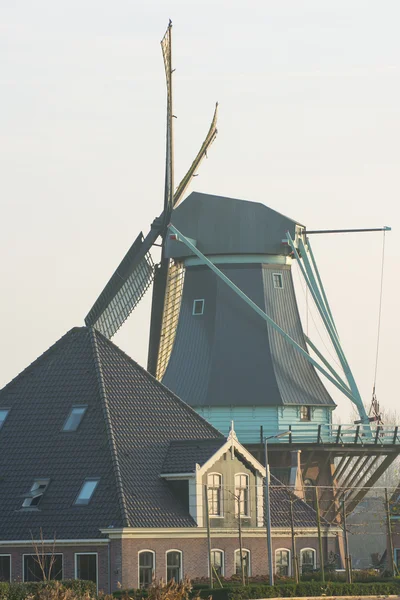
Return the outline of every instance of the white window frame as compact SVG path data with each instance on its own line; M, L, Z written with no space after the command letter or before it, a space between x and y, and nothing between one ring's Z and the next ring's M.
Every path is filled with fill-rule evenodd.
M140 587L140 554L145 553L149 553L153 554L152 578L154 578L156 570L156 555L155 551L148 549L143 549L138 551L138 579L138 589L142 589Z
M12 409L5 407L0 407L0 411L2 411L6 412L6 416L5 416L4 420L0 421L0 431L7 420L9 416L10 410Z
M10 561L10 583L12 580L12 556L13 555L4 553L5 554L0 554L0 558L5 557L9 557Z
M225 575L225 551L220 548L212 548L211 551L211 553L216 552L220 552L222 555L221 574L222 577L226 576ZM209 574L210 576L210 573Z
M272 276L273 280L273 285L275 289L283 289L283 278L282 273L277 272L273 272ZM278 276L279 279L281 284L282 285L278 286L275 284L275 276Z
M64 422L62 429L63 432L68 433L72 433L78 430L87 411L88 407L88 405L80 405L76 404L71 406L71 408ZM65 427L68 421L71 416L74 409L85 409L82 414L79 422L76 428L74 429L67 429L66 431Z
M64 557L63 553L59 552L47 552L43 553L40 553L41 556L45 555L46 556L61 556L62 558L62 575L61 579L65 578L64 577ZM36 554L32 552L28 553L26 553L22 554L22 576L23 574L22 580L23 582L27 582L25 578L25 557L27 556L31 556L36 557Z
M183 581L183 551L175 548L171 548L167 550L166 550L165 554L166 582L168 583L167 573L168 569L168 564L167 560L168 556L168 553L173 552L178 552L180 555L180 577L179 581ZM180 582L175 582L178 583Z
M98 591L98 580L99 576L98 561L98 552L75 552L74 555L74 579L78 581L77 572L77 561L78 563L77 557L83 555L95 555L96 557L96 591Z
M302 548L300 551L300 567L301 573L303 569L303 565L302 556L305 551L312 551L313 555L313 570L317 569L316 568L316 550L315 548L307 547L306 548Z
M243 518L250 518L251 516L250 497L250 478L248 473L241 472L239 473L235 473L234 478L235 499L234 497L235 505L235 516L239 516ZM237 486L236 483L236 478L240 476L245 476L247 481L247 487L246 485L247 495L247 513L242 513L239 515L237 498L236 495Z
M250 577L251 577L251 551L247 548L242 548L242 552L247 552L248 554L248 569L247 576ZM240 552L240 548L234 551L234 563L235 575L236 573L236 557Z
M194 316L200 316L204 314L204 311L205 301L203 298L193 299L192 314ZM197 302L201 302L202 303L201 308L201 312L195 312L195 307Z
M220 488L220 514L216 515L209 512L209 517L214 519L215 518L224 518L224 512L223 491L223 476L221 473L217 472L209 472L211 473L207 473L207 490L212 489L208 485L208 477L212 475L218 475L220 478L220 483L221 481ZM208 494L207 496L207 503L208 501Z
M292 567L292 565L291 550L287 548L282 547L280 548L275 549L274 556L274 573L277 574L277 567L276 556L277 552L282 551L284 551L288 553L288 577L291 577Z

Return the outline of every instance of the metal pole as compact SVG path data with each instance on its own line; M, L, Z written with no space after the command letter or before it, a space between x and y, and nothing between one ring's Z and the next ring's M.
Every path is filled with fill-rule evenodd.
M272 587L274 584L273 555L272 550L272 539L270 505L270 476L268 458L268 452L267 439L264 440L265 456L265 467L266 471L265 482L265 513L267 536L268 559L269 575L269 582Z
M345 561L346 575L347 583L352 583L351 563L350 560L349 553L348 538L346 520L345 494L345 492L342 497L342 505L343 527L344 540L345 552Z
M292 570L294 574L296 583L299 583L299 572L297 558L296 554L295 533L294 527L293 506L293 502L292 495L288 489L289 508L290 520L291 531L292 549Z
M321 531L320 513L319 498L319 493L318 486L316 486L315 489L316 511L317 518L318 536L319 543L320 565L321 575L323 584L325 581L324 563L323 546Z
M394 575L394 558L393 541L391 524L390 515L390 510L387 487L385 490L385 505L386 517L388 537L388 548L389 558L388 562L389 566L389 571L391 575Z
M303 232L307 235L312 234L321 234L344 233L351 233L368 232L391 231L391 227L385 226L381 228L374 228L352 229L348 229L326 230L306 230Z
M242 581L243 587L245 584L244 566L243 559L243 548L242 539L241 518L241 508L240 504L241 498L241 494L242 490L239 490L239 495L237 496L238 508L238 522L239 542L240 560Z
M208 487L206 484L204 487L205 502L206 524L207 528L208 550L209 576L209 580L210 588L213 589L213 570L211 552L212 547L211 543L210 520L209 514L208 493Z

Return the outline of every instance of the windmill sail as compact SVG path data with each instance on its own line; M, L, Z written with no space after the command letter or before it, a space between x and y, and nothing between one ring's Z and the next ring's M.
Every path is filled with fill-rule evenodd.
M85 319L85 325L94 327L108 338L112 337L121 326L139 302L154 279L154 265L149 250L159 235L161 227L157 222L145 239L141 232L136 239L88 314Z

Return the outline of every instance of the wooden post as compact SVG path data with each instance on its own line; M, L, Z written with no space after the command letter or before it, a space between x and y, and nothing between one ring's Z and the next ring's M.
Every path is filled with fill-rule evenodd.
M299 574L298 563L296 554L295 533L294 529L293 506L293 502L292 497L290 491L288 491L289 505L290 518L291 528L292 550L292 570L294 574L296 583L299 583Z
M209 581L211 590L213 587L213 570L211 550L212 548L211 542L210 521L209 515L208 492L208 487L206 484L204 487L204 494L205 498L204 502L205 506L206 525L207 529L208 549L209 576Z
M242 583L244 587L245 585L245 575L244 571L243 550L242 536L241 519L241 508L240 504L241 498L241 494L242 490L240 488L239 493L238 497L237 495L238 509L238 520L239 542L240 560Z
M352 583L351 559L350 559L349 555L348 538L346 520L345 494L345 492L342 497L342 505L343 527L344 540L345 552L345 559L346 577L347 583Z
M394 575L394 560L393 541L391 524L390 515L390 510L387 487L385 490L385 505L386 519L388 538L388 550L389 558L388 563L389 569L388 569L391 575Z
M321 531L320 513L319 498L319 491L317 485L315 489L316 513L317 517L318 537L319 543L320 566L322 581L324 584L325 580L324 564L323 545Z

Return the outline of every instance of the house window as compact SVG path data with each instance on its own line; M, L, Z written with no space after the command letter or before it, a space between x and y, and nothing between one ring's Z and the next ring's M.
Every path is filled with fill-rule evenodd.
M224 574L224 552L221 550L212 550L211 553L211 563L213 571L213 573L215 573L219 576L223 576Z
M197 316L198 315L202 315L204 312L204 299L195 299L193 302L193 307L192 314Z
M301 572L304 573L312 571L316 569L316 551L311 548L305 548L300 551Z
M0 409L0 429L1 429L8 415L9 411L9 409Z
M151 584L154 576L155 566L155 554L153 551L145 550L139 552L139 588L147 587Z
M235 474L235 511L236 517L239 513L241 516L249 516L249 478L247 474Z
M283 287L283 283L282 274L280 273L273 273L273 282L274 288L282 289Z
M0 555L0 582L10 582L11 580L11 556L9 555Z
M74 503L77 505L87 505L90 501L97 486L99 482L99 479L88 479L85 480L77 497Z
M47 580L63 580L63 554L41 554L40 552L36 555L23 555L23 580L26 582L31 582Z
M209 512L210 516L222 516L222 476L216 473L212 473L207 476L208 492Z
M166 569L167 582L173 580L178 583L182 578L182 555L181 551L177 550L171 550L167 552Z
M290 554L289 550L285 549L277 549L275 552L275 571L277 575L284 576L290 576Z
M251 575L250 566L250 551L246 549L242 549L242 557L245 577L249 577ZM242 574L242 570L240 556L240 549L235 550L235 572L238 576Z
M76 406L72 407L71 411L65 422L63 427L63 431L76 431L87 409L87 406Z
M300 406L300 421L306 422L307 421L311 421L311 407L307 406Z
M43 496L49 484L49 479L36 479L33 483L29 492L26 496L24 501L22 505L23 508L37 507L42 499Z
M98 565L97 567L98 557L97 553L75 553L75 579L90 581L94 582L97 587Z

